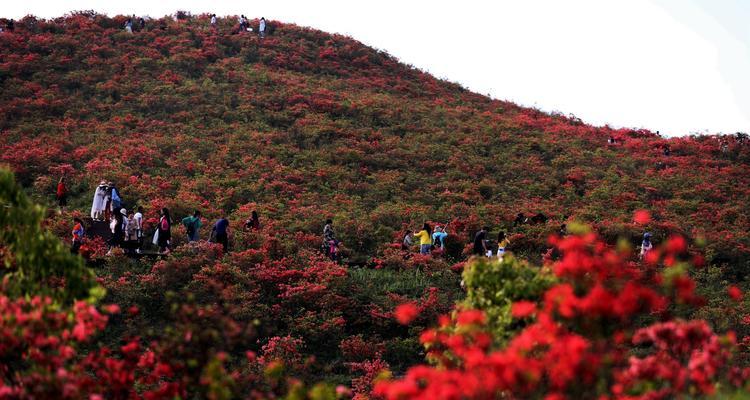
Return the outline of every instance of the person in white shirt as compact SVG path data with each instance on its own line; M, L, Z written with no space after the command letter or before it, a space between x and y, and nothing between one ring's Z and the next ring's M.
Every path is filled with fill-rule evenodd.
M210 23L212 28L216 28L217 24L217 19L216 14L212 14L210 21Z
M137 211L134 215L134 219L136 226L137 244L136 253L140 253L144 238L143 223L143 207L138 207Z
M651 251L653 247L653 245L651 241L651 233L647 232L643 235L643 240L641 245L640 256L641 260L649 251Z
M259 25L259 30L258 28L259 34L259 35L262 39L265 36L266 22L265 18L263 16L260 20Z
M102 181L96 189L93 199L91 211L90 215L92 219L97 220L103 220L103 214L105 209L106 201L105 196L106 198L107 185L105 181Z

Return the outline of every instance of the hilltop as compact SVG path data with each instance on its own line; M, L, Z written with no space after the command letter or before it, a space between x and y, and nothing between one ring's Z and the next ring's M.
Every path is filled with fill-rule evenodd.
M194 333L193 324L237 333L218 344L201 336L205 348L237 354L248 348L268 353L268 344L300 337L319 363L311 371L302 367L303 356L294 359L298 374L348 383L352 376L373 372L377 367L344 365L362 361L358 352L386 360L397 373L424 358L416 338L419 329L397 326L390 320L394 305L415 298L428 309L420 318L421 327L429 325L463 296L454 264L466 260L469 239L483 225L510 233L513 253L539 264L550 247L547 240L564 223L579 221L593 226L611 246L621 237L635 246L645 230L651 231L657 244L676 234L686 237L691 250L704 253L709 267L694 274L700 288L711 300L719 297L728 281L744 285L750 262L750 142L745 135L664 138L649 131L590 126L575 117L545 113L483 96L433 77L353 39L272 20L266 37L236 32L235 18L221 18L215 31L204 16L154 19L131 35L122 29L126 17L79 13L51 20L22 19L12 33L0 32L0 163L9 166L32 199L52 206L57 179L65 173L70 191L69 209L88 214L95 185L103 179L117 183L127 207L143 206L152 225L161 206L180 219L198 208L209 222L225 215L238 229L255 209L261 214L262 233L237 232L228 256L206 243L198 256L186 245L163 261L99 260L97 273L109 291L108 301L140 307L142 314L127 323L119 320L101 341L112 344L132 335L177 340L161 323L165 320ZM425 221L452 224L445 257L404 259L393 250L407 228L415 229ZM349 263L363 268L349 270L316 254L325 218L333 217ZM701 315L718 325L739 329L739 316L721 315L722 305L712 301ZM48 215L47 225L67 240L70 213ZM518 212L547 215L546 223L513 226ZM632 221L635 210L648 210L653 218L645 225ZM191 309L209 308L208 316L196 323ZM177 246L183 243L181 226L174 233ZM190 304L168 310L184 298Z

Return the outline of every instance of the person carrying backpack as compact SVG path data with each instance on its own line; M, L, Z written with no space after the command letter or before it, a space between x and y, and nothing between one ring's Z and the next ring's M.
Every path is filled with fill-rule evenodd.
M332 225L333 223L332 219L328 218L323 230L323 246L326 255L330 258L335 261L338 256L338 247L340 243L336 238L335 232Z
M169 253L170 249L169 248L171 244L171 225L172 223L169 211L166 207L161 209L161 216L158 222L157 227L154 238L153 243L158 245L160 254Z
M215 238L216 242L222 244L223 250L225 254L228 250L228 243L229 225L229 221L224 217L217 220L213 227L213 235Z
M82 220L77 217L73 219L74 225L72 232L72 236L73 238L70 250L72 254L78 254L80 249L85 232L84 228L84 224Z
M435 226L435 231L432 235L432 239L435 246L444 249L445 247L445 240L448 235L447 230L447 223L446 226L441 228L440 226Z
M199 240L199 230L202 225L201 219L201 215L200 211L196 210L193 215L182 219L182 223L186 228L187 235L189 243L191 242Z

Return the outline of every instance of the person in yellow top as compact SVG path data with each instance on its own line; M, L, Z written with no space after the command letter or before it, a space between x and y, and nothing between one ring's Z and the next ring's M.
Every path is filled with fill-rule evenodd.
M506 236L505 232L501 230L498 234L498 248L497 255L498 259L502 260L504 255L506 251L506 247L510 245L510 241Z
M418 233L414 234L414 238L419 240L420 248L420 254L429 254L432 244L432 229L428 223L424 223L423 228Z

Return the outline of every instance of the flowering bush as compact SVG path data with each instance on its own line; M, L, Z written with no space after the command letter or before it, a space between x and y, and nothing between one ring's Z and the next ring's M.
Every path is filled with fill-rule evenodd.
M267 38L238 32L235 17L220 18L217 29L210 28L208 14L150 19L132 34L122 31L126 17L79 12L50 20L28 17L0 38L0 164L11 169L30 198L57 212L42 213L11 183L0 210L3 293L12 303L26 295L52 298L57 311L72 316L77 299L102 300L123 308L84 343L71 343L75 351L35 397L68 397L137 398L323 397L349 396L349 389L309 384L323 379L354 388L352 395L368 396L383 367L402 379L392 383L421 391L437 387L413 380L408 368L425 360L420 333L437 322L439 327L424 334L429 359L445 368L416 367L417 372L446 378L440 393L451 394L448 376L467 380L453 389L475 388L479 377L494 397L498 391L529 397L560 393L591 398L596 393L705 393L712 382L737 382L742 369L725 374L726 365L747 366L750 305L746 278L750 259L747 209L750 153L745 135L664 138L649 131L588 126L574 117L550 114L482 96L409 67L350 38L270 20ZM88 215L94 186L103 179L116 182L127 209L144 206L146 233L153 234L160 207L168 207L176 221L198 209L204 214L202 239L220 216L230 220L230 251L206 242L184 245L185 229L175 222L172 254L155 260L103 257L105 238L87 238L81 250L97 276L46 230L69 240L72 216ZM484 225L491 226L490 247L495 247L498 229L508 233L510 253L532 265L546 264L539 271L509 257L502 263L467 262L473 236ZM399 250L405 232L427 222L449 226L446 247L425 256ZM678 337L688 331L706 351L689 354L647 338L658 323ZM340 265L320 255L322 225L329 216L342 243ZM592 224L602 237L576 236L550 246L546 239L574 219ZM272 338L295 338L304 342L287 362L266 360ZM639 243L646 230L665 248L647 253L640 265L619 250ZM52 208L56 182L64 173L68 188L68 208ZM723 333L735 331L744 354L728 359L729 340L705 329ZM253 210L261 215L260 229L243 229ZM499 379L496 363L519 363ZM657 362L691 367L654 372ZM21 391L33 389L10 378L2 383ZM466 301L458 274L466 266ZM57 383L64 377L82 377L66 387ZM457 302L462 306L453 318L445 317Z
M668 304L693 300L694 295L680 279L689 280L678 265L686 250L680 238L674 237L658 251L660 255L653 261L663 266L658 270L640 268L629 260L628 251L608 248L593 232L561 239L553 238L552 242L562 254L561 259L549 266L558 280L536 298L513 302L512 313L516 319L528 321L526 325L505 343L498 345L488 333L487 317L480 303L477 310L458 310L451 319L444 318L439 328L424 331L421 338L437 367L413 366L402 379L378 382L374 393L389 399L412 398L493 398L504 395L527 398L589 398L601 396L624 398L671 398L696 394L711 395L722 387L744 387L750 376L750 369L733 365L734 335L718 336L705 321L669 320ZM488 287L469 287L473 292L492 288ZM638 325L653 319L660 319L644 327ZM464 274L471 275L474 268L470 267Z

